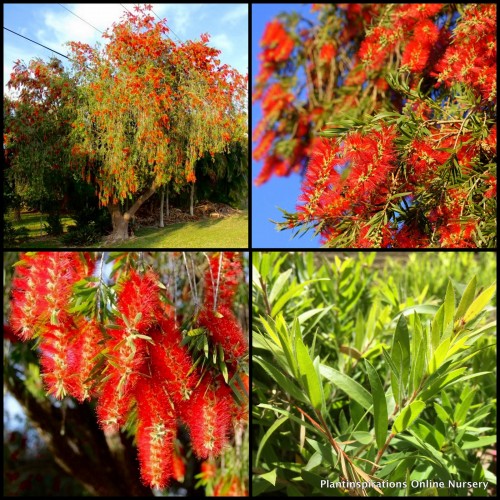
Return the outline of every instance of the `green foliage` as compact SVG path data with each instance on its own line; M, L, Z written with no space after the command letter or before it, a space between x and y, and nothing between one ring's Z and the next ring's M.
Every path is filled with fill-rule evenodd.
M59 214L55 213L56 214L51 214L47 216L47 224L45 225L45 229L48 235L53 236L60 236L63 232L63 227L60 216Z
M494 253L413 253L388 256L372 253L268 253L253 254L253 431L252 454L254 495L269 494L342 496L350 494L374 496L443 495L458 496L491 494L496 483L492 459L492 446L496 441L496 357L495 284L488 286L497 269ZM373 481L372 487L351 486L348 490L338 485L326 488L321 481ZM445 481L445 489L415 487L411 481ZM448 481L487 481L487 488L456 486Z
M68 227L68 232L61 237L61 241L64 246L72 246L83 247L94 244L100 241L102 237L102 233L97 229L95 223L92 221L89 225L81 227L74 226Z

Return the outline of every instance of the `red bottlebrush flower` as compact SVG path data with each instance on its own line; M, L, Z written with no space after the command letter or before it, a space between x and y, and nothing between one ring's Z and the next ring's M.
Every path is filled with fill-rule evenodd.
M137 436L137 442L142 480L145 485L155 488L165 488L173 474L173 460L174 448L173 443L176 433L177 425L171 402L157 378L149 378L142 376L135 387L135 395L137 402L138 421Z
M186 347L181 345L182 337L173 320L163 318L160 322L160 328L155 328L151 334L152 339L155 344L150 350L150 361L153 374L162 380L164 385L175 404L180 404L189 399L193 388L196 382L196 373L189 374L193 364Z
M209 337L215 344L220 344L227 358L231 361L237 360L247 353L247 343L242 330L236 319L230 309L226 306L222 306L217 309L218 315L210 308L204 308L201 312L198 318L198 323L200 327L204 327L208 332Z
M280 83L275 83L269 87L269 88L263 97L261 106L263 112L268 120L271 115L278 115L283 110L287 109L295 99L292 93L286 92Z
M124 379L122 374L117 371L110 373L109 377L101 385L96 410L100 425L103 430L107 432L117 432L122 425L124 425L132 402L133 390L138 382L139 374L131 374Z
M158 277L154 272L150 271L143 275L138 274L133 268L119 286L117 302L117 307L123 317L127 318L126 326L130 325L130 328L137 331L145 331L149 326L155 322L157 313L162 310L159 294Z
M182 457L181 452L180 454L174 446L173 460L172 465L172 474L174 479L179 482L183 482L185 477L186 466Z
M408 157L408 164L413 168L413 174L411 178L414 182L419 182L425 179L430 179L436 176L438 169L444 165L449 160L451 153L434 149L427 141L415 140L411 142L412 152Z
M205 273L205 306L208 308L215 308L215 305L230 307L232 306L233 299L243 275L241 260L239 254L232 252L222 252L222 254L212 255L209 261L209 268Z
M208 460L204 460L201 464L201 471L203 475L203 477L202 478L206 480L215 477L216 471L216 464Z
M484 194L485 198L493 198L496 196L497 192L497 180L495 176L491 175L487 178L486 184L488 188Z
M337 157L339 149L332 141L324 139L318 143L311 155L302 188L303 193L299 200L304 202L304 205L298 206L298 210L312 216L316 214L319 206L320 198L322 194L328 186L334 186L340 182L340 174L335 168L342 163Z
M67 355L70 372L73 374L70 381L69 393L81 402L91 397L93 383L90 379L91 372L95 365L95 358L101 350L99 342L102 338L102 334L97 324L94 320L90 321L82 320L76 325L75 337L70 347Z
M262 61L268 61L277 63L286 61L290 56L294 48L294 41L288 34L281 23L275 20L266 25L260 44L264 49L260 57Z
M78 252L39 252L34 254L21 254L21 260L16 269L16 276L13 281L13 298L11 312L11 325L16 334L23 340L29 339L41 332L46 325L51 324L58 325L59 317L64 315L69 303L73 284L84 276L91 274L93 270L93 264L88 253L83 253L83 259Z
M392 242L392 248L425 248L429 247L430 241L429 236L420 229L417 224L412 221L404 224L399 230L394 232Z
M288 175L291 171L289 162L279 156L271 155L266 158L263 168L254 182L255 185L258 186L268 181L273 174L279 176L284 176Z
M438 40L439 34L439 30L437 26L431 20L427 19L422 21L415 25L413 36L413 39L422 41L420 42L429 46L433 45Z
M76 334L74 327L70 318L66 317L58 326L52 325L47 326L40 344L40 362L42 370L42 375L49 394L53 394L57 399L61 399L71 392L71 380L75 374L70 369L70 364L67 356L71 342Z
M401 65L403 67L408 67L411 71L416 72L421 72L426 66L429 58L430 52L430 46L418 39L415 39L410 41L407 45L403 54Z
M320 62L327 63L331 62L332 59L336 56L337 52L336 46L332 43L325 43L321 48L319 55L319 58Z
M381 68L387 56L402 36L402 31L379 26L372 29L367 37L362 42L358 54L359 59L365 64L367 69L373 70L377 70Z
M360 194L364 197L374 195L374 190L386 182L388 175L392 171L396 157L396 153L394 142L396 135L392 127L383 127L382 131L376 131L370 136L364 136L358 133L354 133L347 137L344 144L344 159L350 162L350 174L346 180L345 184L350 200Z
M411 29L420 21L434 17L440 12L444 5L445 4L401 4L395 8L391 15L393 23L396 27L401 27L405 30Z
M473 89L476 95L480 96L485 100L496 102L496 6L492 4L470 4L465 8L462 18L458 20L454 33L454 38L452 43L447 49L443 58L436 63L434 70L440 82L444 82L448 87L457 81L467 84Z
M237 496L239 497L244 496L248 496L248 492L246 491L239 478L235 476L231 476L228 481L224 479L218 482L214 487L214 496Z
M189 401L183 405L181 416L189 428L193 449L197 457L201 459L218 456L228 441L231 425L232 415L234 411L234 406L231 389L222 381L217 388L204 377L200 384L194 390Z
M276 132L273 130L269 130L264 133L261 139L260 143L253 151L253 158L258 161L267 155L272 146L273 143L276 137Z

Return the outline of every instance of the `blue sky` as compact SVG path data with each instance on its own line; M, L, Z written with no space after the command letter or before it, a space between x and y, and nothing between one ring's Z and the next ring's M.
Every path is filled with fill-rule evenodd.
M198 39L201 33L208 33L212 36L209 45L221 50L221 61L235 68L245 75L248 71L248 4L152 4L154 12L161 18L166 17L168 26L174 31L170 35L175 41L178 36L181 40ZM57 4L4 4L4 26L66 55L68 51L64 43L71 40L95 45L98 40L102 45L105 41L99 32ZM37 57L48 59L53 54L45 49L4 30L4 84L8 81L12 70L13 62L18 59L28 63L30 59ZM61 4L103 32L120 18L125 9L119 4ZM133 4L122 4L133 12ZM58 56L68 65L69 61Z
M320 246L318 237L311 239L314 231L310 231L301 237L291 238L294 231L286 231L278 232L269 220L282 221L282 214L277 207L283 208L289 212L295 212L296 203L300 194L301 178L298 174L292 174L289 178L273 177L266 183L258 187L252 186L252 246L258 248L316 248ZM296 4L253 4L252 9L252 85L254 85L254 77L259 69L258 53L260 52L259 42L262 36L266 24L278 14L285 11L296 11L310 18L310 5ZM252 107L252 131L262 116L260 106L260 101ZM262 168L262 162L252 161L252 183Z

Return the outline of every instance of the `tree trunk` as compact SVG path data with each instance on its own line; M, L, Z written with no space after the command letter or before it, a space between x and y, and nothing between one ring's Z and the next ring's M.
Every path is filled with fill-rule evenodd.
M151 490L141 484L136 456L131 439L121 435L112 442L97 425L94 412L88 404L68 405L64 402L57 407L51 404L49 398L36 398L25 387L23 382L17 377L6 377L3 384L23 408L26 415L39 432L53 455L56 462L65 472L81 482L88 492L94 496L117 496L121 497L134 496L153 496Z
M17 222L21 222L21 208L17 206L14 209L14 221Z
M166 190L166 216L168 220L169 218L169 187L167 183Z
M128 229L129 223L132 218L145 201L153 195L158 186L154 184L150 188L140 196L128 210L122 213L119 204L111 204L107 206L112 219L113 231L109 237L109 242L123 241L129 238L129 233Z
M190 205L190 215L193 216L194 214L194 197L195 183L193 182L191 186Z
M161 190L160 203L160 218L159 227L163 228L164 226L164 202L165 194L165 190L164 186Z

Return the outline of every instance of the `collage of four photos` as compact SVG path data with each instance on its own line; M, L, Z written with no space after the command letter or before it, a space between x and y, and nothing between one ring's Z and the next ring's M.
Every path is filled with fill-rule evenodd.
M496 4L269 4L10 4L4 4L4 157L3 208L4 356L4 496L195 496L319 497L496 496L497 376L496 289L497 264L496 111Z

